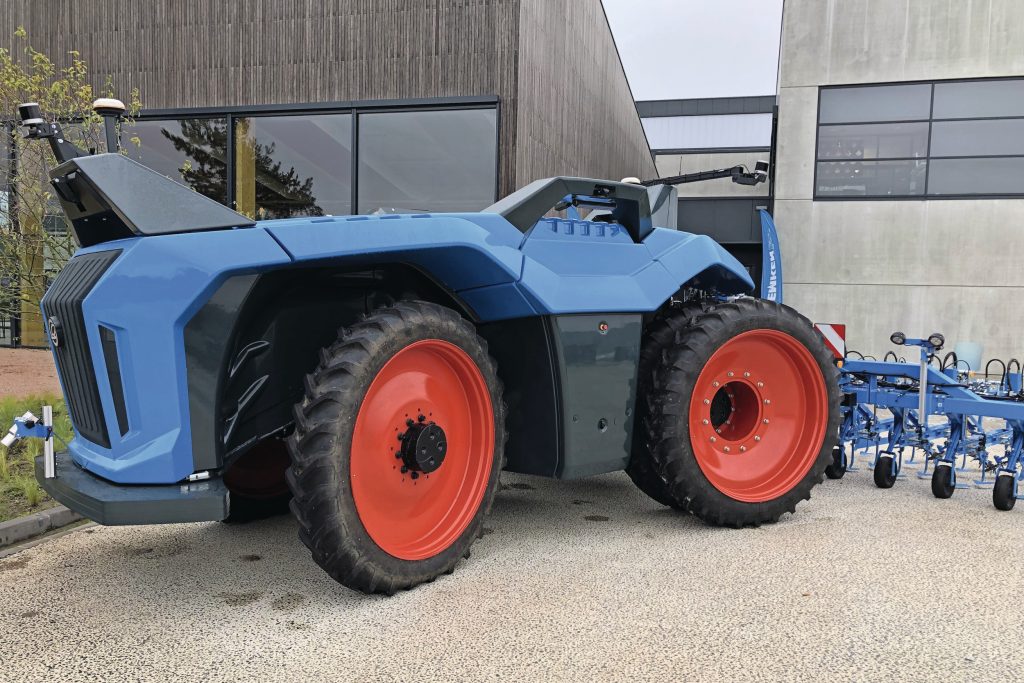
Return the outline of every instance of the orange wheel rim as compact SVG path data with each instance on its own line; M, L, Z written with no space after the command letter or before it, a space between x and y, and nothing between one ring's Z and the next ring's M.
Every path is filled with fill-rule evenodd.
M416 342L398 351L382 368L368 388L356 418L350 456L350 482L356 510L368 535L385 552L403 560L420 560L433 557L452 545L466 530L481 505L491 473L494 445L494 420L491 399L485 379L473 359L459 347L446 341L432 339Z
M701 471L717 490L736 500L753 503L770 501L787 493L805 477L815 462L824 442L828 413L828 398L824 378L815 359L807 348L793 337L780 331L762 329L743 333L729 340L712 355L697 379L689 409L689 425L692 448Z

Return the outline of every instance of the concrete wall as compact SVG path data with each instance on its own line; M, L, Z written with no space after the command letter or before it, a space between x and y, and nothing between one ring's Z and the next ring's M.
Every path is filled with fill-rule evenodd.
M818 322L846 322L849 347L879 356L889 348L888 336L896 328L916 337L941 330L952 345L958 340L983 343L985 357L1024 356L1024 235L1024 200L812 201L818 88L822 85L1024 75L1024 2L1013 0L785 0L781 51L775 211L783 254L786 301Z

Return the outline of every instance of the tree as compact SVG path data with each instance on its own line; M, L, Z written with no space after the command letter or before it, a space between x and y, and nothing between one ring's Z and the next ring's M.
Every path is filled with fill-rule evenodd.
M102 148L102 119L92 111L91 104L98 95L90 83L87 66L77 51L70 51L66 58L67 66L59 67L48 56L32 48L24 29L19 27L14 35L19 48L12 51L0 47L0 318L21 319L21 342L27 345L45 345L39 302L48 285L74 252L75 245L66 220L48 182L48 172L56 163L48 144L22 139L16 124L16 107L23 102L37 102L46 116L61 123L68 140L87 151ZM138 91L132 90L128 104L128 117L135 115L141 106ZM104 96L112 96L109 80L103 90Z

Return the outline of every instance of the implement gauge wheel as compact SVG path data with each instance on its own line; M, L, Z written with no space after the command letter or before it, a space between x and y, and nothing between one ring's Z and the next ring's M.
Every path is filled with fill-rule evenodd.
M897 480L899 472L898 465L892 455L883 455L877 458L873 472L873 478L874 482L878 488L887 489L892 488Z
M453 310L426 302L404 301L378 311L341 332L338 342L322 351L320 367L306 378L306 397L295 407L296 429L289 441L292 462L287 479L294 496L291 507L298 520L300 540L310 549L314 560L336 580L355 590L392 594L451 572L482 531L482 520L491 508L503 462L505 435L501 385L485 344L471 324Z
M826 467L825 472L826 477L833 480L837 480L843 478L846 472L846 466L843 461L844 459L844 454L841 447L837 446L832 453L832 462Z
M675 346L663 355L648 392L644 433L656 466L676 504L712 524L739 527L776 521L807 498L831 462L840 420L838 372L825 345L809 321L789 307L759 299L745 298L709 307L676 335Z
M1009 511L1013 509L1016 501L1015 490L1015 476L1006 474L998 476L993 491L993 503L996 508L1003 511Z
M950 463L937 463L933 471L931 482L931 489L935 497L941 499L946 499L951 498L955 490L955 477L953 467Z

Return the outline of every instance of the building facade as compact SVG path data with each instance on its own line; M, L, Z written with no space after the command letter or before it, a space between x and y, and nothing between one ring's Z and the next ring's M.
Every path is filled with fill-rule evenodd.
M139 89L144 108L133 125L125 129L122 143L131 156L256 219L308 215L409 211L477 211L536 178L565 175L618 179L629 175L653 176L655 167L600 0L255 0L210 3L204 0L10 0L0 4L0 44L22 26L34 47L59 62L73 48L88 65L96 89L109 82L116 95ZM38 344L41 326L25 320L22 337L25 344Z
M948 2L940 0L787 0L784 6L774 207L783 255L786 300L816 321L847 323L848 347L880 357L890 347L888 336L897 328L914 337L942 331L951 349L958 341L983 344L983 358L1022 357L1020 331L1024 318L1017 305L1024 292L1024 241L1016 234L1024 215L1024 37L1016 28L1024 24L1024 3L1014 0Z
M655 159L658 175L664 177L741 165L752 170L758 160L770 160L775 95L761 96L646 101L636 102ZM738 185L726 178L676 186L679 197L677 228L688 232L711 235L742 261L756 282L760 280L761 248L759 208L768 208L771 203L771 183L749 186Z

